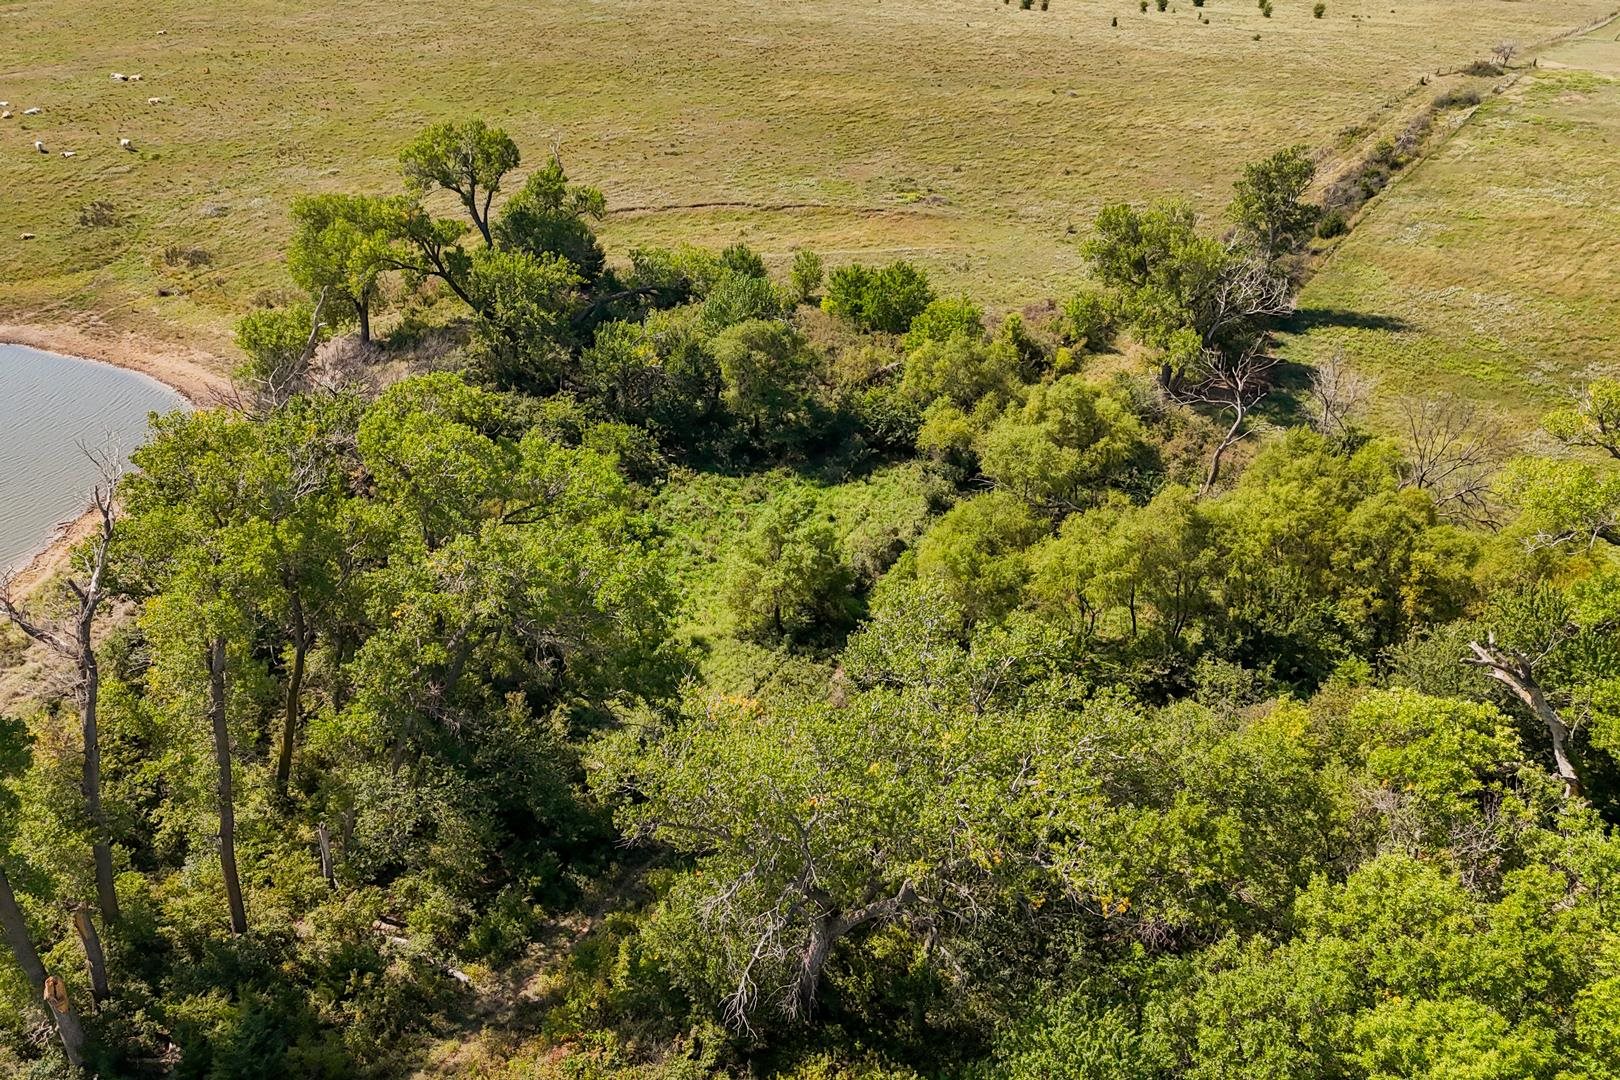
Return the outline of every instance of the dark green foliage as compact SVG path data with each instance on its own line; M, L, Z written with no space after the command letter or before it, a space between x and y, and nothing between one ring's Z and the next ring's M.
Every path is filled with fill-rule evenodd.
M557 256L568 260L584 283L594 282L601 273L605 257L590 224L602 219L606 211L605 199L598 189L569 183L560 160L554 156L545 166L530 175L522 187L503 206L493 226L495 237L502 246L537 256Z
M898 334L906 332L914 318L924 310L934 297L926 273L909 263L897 261L877 270L858 264L835 268L828 281L823 306L826 311L865 330Z

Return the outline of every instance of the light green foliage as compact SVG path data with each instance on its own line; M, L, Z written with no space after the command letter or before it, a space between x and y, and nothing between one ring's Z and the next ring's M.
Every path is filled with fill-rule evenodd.
M235 332L235 343L248 359L237 372L239 378L272 400L279 401L302 388L307 374L308 358L305 353L313 332L317 330L313 305L303 304L284 309L266 309L248 314L238 321ZM322 325L314 336L317 343L326 339L329 335L323 312Z
M984 476L997 486L1040 506L1075 508L1088 498L1088 492L1128 478L1134 465L1147 455L1141 424L1118 397L1096 389L1077 375L1033 387L1022 406L1014 406L974 442Z
M911 322L902 344L908 352L914 351L926 343L946 343L959 336L974 341L982 338L984 331L983 310L966 297L946 297L932 300Z
M1499 486L1517 514L1508 534L1522 545L1527 554L1550 553L1579 556L1599 545L1620 542L1620 470L1580 459L1521 458L1506 469Z
M1315 174L1315 162L1305 146L1292 146L1247 166L1236 186L1230 212L1239 227L1251 235L1264 251L1274 255L1299 246L1308 239L1320 209L1304 200Z
M767 277L728 270L721 274L706 294L702 307L702 320L706 328L716 333L739 323L755 320L771 320L781 317L783 306L775 285Z
M399 200L349 195L304 196L294 201L290 210L295 229L287 251L288 270L296 283L317 298L324 292L332 306L328 317L339 318L345 304L359 322L363 341L369 341L371 305L380 276L399 261L393 246L394 224L404 210Z
M917 544L915 568L916 578L941 590L970 622L994 618L1014 607L1029 573L1027 551L1048 529L1035 517L1024 500L1005 492L993 492L963 500L939 518Z
M564 363L563 350L570 332L581 279L572 262L556 254L536 256L524 251L487 249L472 257L466 288L478 313L475 363L478 374L499 386L538 389L555 388L561 376Z
M1548 414L1544 421L1547 431L1560 441L1568 445L1600 449L1620 460L1620 380L1600 379L1590 384L1576 405L1556 410Z
M826 311L865 330L898 334L906 332L914 318L922 312L934 298L927 274L919 268L905 261L897 261L877 269L857 264L837 268L830 275L822 305Z
M699 999L725 998L727 1015L759 1023L774 1014L803 1017L814 1007L824 965L840 940L890 924L912 927L933 924L953 938L969 929L958 920L938 921L967 900L993 904L1029 870L1026 821L1057 794L1053 769L1070 753L1069 719L1058 713L1024 714L968 710L959 701L925 692L875 690L861 694L842 709L814 704L773 708L746 699L692 701L679 722L642 748L620 740L602 747L593 780L604 793L633 792L639 797L620 813L623 826L699 854L699 873L684 879L665 909L677 935L700 935L708 943L700 964L678 970L678 978Z
M437 187L456 194L488 246L494 244L490 226L490 206L506 174L519 165L520 155L517 145L502 129L489 127L481 118L462 121L444 121L428 127L401 152L400 161L407 185L419 195Z
M1111 343L1117 312L1117 302L1111 295L1095 290L1088 290L1076 294L1063 303L1064 328L1069 340L1077 347L1093 351L1101 351Z
M609 269L592 234L604 203L551 162L501 207L492 201L516 148L477 123L434 127L405 154L418 199L301 203L301 258L341 307L370 270L435 279L467 305L463 375L380 372L366 393L304 389L297 372L243 413L214 409L160 419L125 483L109 581L132 614L99 636L105 785L125 919L104 928L117 987L90 1015L100 1075L352 1076L374 1080L436 1069L492 1076L876 1076L1229 1078L1596 1077L1616 1074L1620 931L1616 915L1620 653L1615 476L1599 455L1521 460L1499 478L1499 530L1448 523L1395 441L1256 427L1221 491L1198 494L1177 482L1209 426L1174 401L1207 386L1209 350L1259 342L1288 298L1278 256L1298 238L1309 160L1291 150L1253 167L1239 186L1239 235L1203 236L1186 204L1105 208L1089 250L1100 282L1055 317L985 314L967 298L938 299L910 263L836 271L816 312L820 262L801 253L785 286L750 246L647 248ZM82 956L63 919L89 889L74 710L58 683L19 669L42 688L21 729L0 723L0 843L46 957L80 995ZM38 1005L0 975L0 1071L50 1070L26 1026ZM243 347L270 373L306 342L304 310L244 320ZM1548 428L1576 448L1606 448L1609 388L1603 382ZM487 243L428 211L439 185L460 194ZM225 934L230 838L252 920ZM1077 363L1120 326L1133 347ZM428 1050L430 1032L484 1034Z
M1003 342L986 343L964 335L954 335L943 341L925 341L906 355L900 388L912 399L923 403L950 402L964 409L988 398L997 406L1011 396L1019 382L1019 356Z
M794 255L789 274L788 296L793 306L809 303L816 299L824 279L824 262L817 253L808 249L799 249Z
M781 640L836 626L848 618L847 607L850 574L838 557L837 539L829 520L812 497L802 494L775 499L763 509L733 552L728 574L730 605L741 633Z
M1147 344L1167 347L1174 332L1190 326L1204 336L1203 328L1196 325L1199 310L1216 286L1228 256L1219 241L1196 232L1196 212L1185 202L1161 201L1142 210L1123 204L1107 205L1097 216L1094 233L1082 248L1101 283L1120 292L1128 319Z
M791 326L781 321L751 320L733 325L713 339L712 347L723 381L723 400L730 411L749 426L756 438L791 439L794 426L803 422L809 399L809 384L815 368L815 358L801 335Z
M1033 576L1029 594L1057 619L1079 618L1090 632L1134 637L1146 628L1155 628L1171 639L1178 639L1209 606L1218 557L1213 547L1210 522L1188 488L1166 487L1143 507L1115 503L1066 518L1059 532L1032 553Z

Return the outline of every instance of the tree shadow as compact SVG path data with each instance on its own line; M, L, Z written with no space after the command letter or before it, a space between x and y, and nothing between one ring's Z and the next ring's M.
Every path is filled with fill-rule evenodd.
M1316 307L1303 307L1298 309L1288 318L1281 322L1280 329L1291 334L1298 334L1321 328L1345 328L1401 332L1413 329L1413 325L1402 317L1340 308Z

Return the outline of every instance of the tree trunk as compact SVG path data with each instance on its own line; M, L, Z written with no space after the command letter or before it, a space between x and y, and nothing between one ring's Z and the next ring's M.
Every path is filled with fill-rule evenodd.
M110 993L105 956L88 905L81 903L74 911L73 924L85 953L92 989L93 1000L99 1003L108 999Z
M16 903L15 897L4 869L0 866L0 927L15 958L36 995L43 995L46 981L45 970L29 934L25 920Z
M849 933L868 922L896 917L915 896L911 883L903 883L897 895L868 903L856 909L841 913L828 906L829 897L819 893L811 898L825 912L812 923L810 939L800 960L800 968L794 983L788 1004L789 1014L794 1019L806 1019L814 1010L822 971L834 945Z
M54 1018L64 1046L65 1055L73 1068L82 1068L84 1061L85 1036L78 1017L73 1008L63 981L54 976L48 976L42 996Z
M1486 645L1471 641L1469 647L1474 654L1471 664L1486 668L1491 677L1505 685L1548 730L1556 772L1564 784L1566 798L1580 796L1583 789L1578 773L1568 752L1569 729L1540 687L1529 665L1522 657L1509 654L1497 646L1494 639L1488 638Z
M812 925L810 941L801 959L800 970L795 981L793 997L789 1005L790 1016L800 1020L809 1017L814 1010L818 993L820 976L833 946L844 931L840 929L840 920L836 915L828 914L817 919Z
M330 833L327 825L323 822L317 827L317 835L321 872L329 888L336 888Z
M0 867L0 926L17 962L42 1006L48 1010L56 1024L69 1062L76 1068L83 1064L84 1034L60 980L47 975L30 935L3 867Z
M369 317L369 289L355 303L359 324L360 338L361 344L370 344L372 339Z
M290 593L293 625L293 660L285 696L284 711L284 723L274 778L274 791L278 799L286 798L295 741L301 713L301 688L304 676L309 637L299 592L295 589Z
M233 934L242 935L248 929L236 862L234 844L234 819L231 748L227 720L225 675L226 659L225 639L216 636L210 644L209 657L210 683L210 707L217 772L217 778L220 856Z
M103 917L109 924L116 923L120 915L114 883L109 831L102 804L98 709L99 691L99 669L91 638L93 607L77 625L80 677L78 691L82 727L83 755L82 791L94 832L92 848L99 907Z
M1231 426L1213 452L1209 468L1199 493L1200 497L1209 494L1214 488L1218 480L1225 453L1241 438L1240 431L1246 415L1246 410L1239 409Z

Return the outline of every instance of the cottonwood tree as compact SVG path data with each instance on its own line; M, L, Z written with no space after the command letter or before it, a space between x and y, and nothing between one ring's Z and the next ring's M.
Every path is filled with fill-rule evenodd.
M555 150L545 166L530 175L521 188L505 202L492 228L496 242L503 247L537 256L555 256L567 259L584 282L593 284L602 272L606 256L590 224L606 216L606 201L600 189L586 185L569 183L562 163Z
M1320 213L1319 208L1303 200L1315 174L1315 163L1305 146L1293 146L1246 166L1243 175L1235 186L1235 195L1229 211L1239 228L1251 236L1259 248L1270 258L1298 247L1309 235Z
M1242 354L1269 321L1294 311L1294 282L1264 253L1236 240L1226 242L1198 233L1196 213L1184 201L1159 201L1141 210L1126 204L1109 205L1099 212L1093 235L1082 248L1100 281L1120 294L1123 318L1144 343L1162 351L1159 382L1167 393L1178 393L1186 382L1197 377L1198 363L1213 349Z
M67 602L67 614L56 621L29 615L7 582L0 590L0 613L30 638L75 665L74 692L80 719L83 758L81 788L93 834L92 847L99 907L106 922L117 922L120 914L114 882L110 831L102 803L101 754L98 708L101 679L94 640L97 616L108 595L107 568L118 517L116 500L120 472L116 451L87 452L101 476L92 493L96 532L75 556L73 568L56 586Z
M392 224L403 210L401 199L334 194L297 197L290 208L294 229L288 248L288 269L295 282L313 296L328 295L332 301L349 306L358 322L361 343L371 342L371 311L379 277L398 262L392 251L393 235Z
M1567 446L1599 449L1620 461L1620 380L1601 379L1591 383L1582 391L1573 405L1550 413L1543 421L1547 431Z
M633 730L601 747L593 782L620 801L619 819L632 838L662 841L696 858L699 874L684 880L675 902L702 938L720 982L706 985L730 1026L750 1031L772 1016L802 1022L814 1013L824 972L837 946L882 926L896 927L942 950L998 912L1034 865L1029 830L1049 800L1082 797L1057 777L1054 762L1078 751L1062 715L1021 715L966 707L969 693L878 690L857 693L844 707L815 704L765 709L756 702L718 698L694 701L679 720L647 730Z
M11 853L12 832L16 823L17 798L8 786L0 784L0 930L37 1003L55 1024L70 1064L78 1068L85 1060L86 1039L82 1025L60 979L49 974L41 958L7 873L6 862ZM27 756L26 732L21 726L0 715L0 780L23 770Z
M520 153L516 144L502 129L489 127L481 118L461 121L447 121L435 124L426 129L401 152L400 159L407 184L414 192L421 194L437 187L455 193L489 248L495 246L490 221L490 208L506 174L520 165Z

